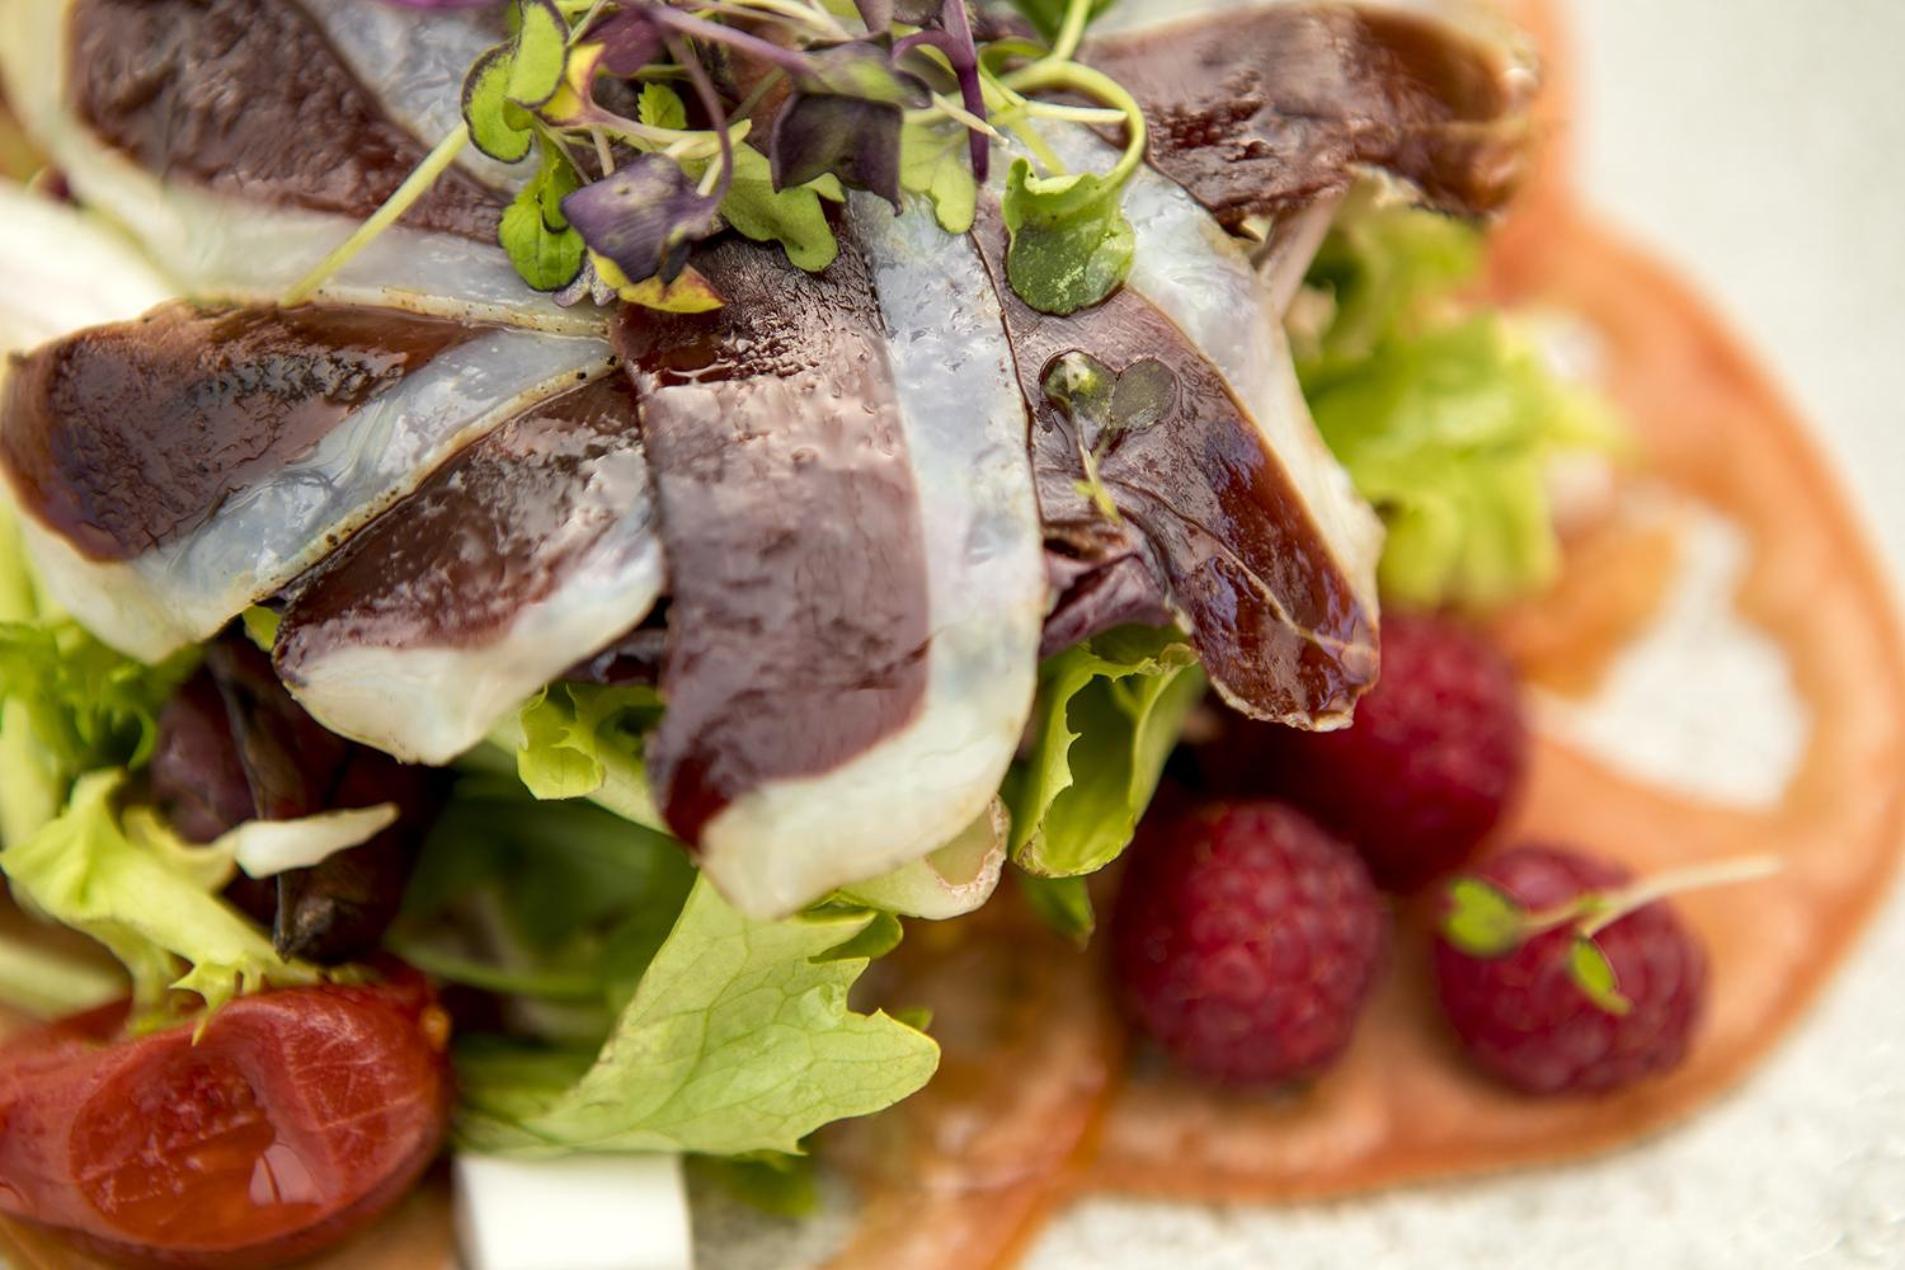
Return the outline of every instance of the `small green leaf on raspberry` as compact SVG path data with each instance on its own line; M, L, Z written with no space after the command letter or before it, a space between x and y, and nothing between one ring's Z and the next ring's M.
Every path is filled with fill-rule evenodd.
M1572 943L1569 955L1569 975L1588 998L1601 1009L1616 1016L1624 1016L1632 1010L1632 1001L1619 991L1613 967L1602 950L1590 937L1579 936Z
M1506 956L1520 946L1527 932L1526 913L1517 901L1499 888L1474 877L1462 877L1451 882L1448 889L1449 906L1443 921L1443 933L1448 942L1468 955L1485 958Z

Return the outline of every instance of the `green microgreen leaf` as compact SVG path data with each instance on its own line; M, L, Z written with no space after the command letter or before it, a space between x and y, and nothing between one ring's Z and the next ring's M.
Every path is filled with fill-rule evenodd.
M1502 890L1478 878L1462 877L1450 883L1448 889L1448 908L1442 920L1442 933L1449 943L1470 956L1493 958L1505 956L1514 951L1525 939L1528 927L1527 914L1519 902Z
M734 172L729 191L720 208L723 219L736 231L757 242L779 242L792 265L812 273L825 269L838 255L838 244L821 204L823 193L838 200L844 193L831 173L806 185L775 190L768 158L748 145L734 147Z
M1593 939L1583 935L1573 939L1569 954L1569 974L1578 987L1596 1006L1613 1015L1624 1016L1632 1010L1632 1001L1619 991L1615 972L1604 952Z
M563 82L570 35L567 23L552 0L521 0L521 22L514 41L507 92L509 100L529 109L548 103Z
M509 99L512 70L511 50L500 44L482 55L472 67L464 82L462 110L472 143L485 155L504 163L516 162L527 156L532 146L532 135L527 121Z
M270 608L254 605L244 611L241 617L243 629L252 643L262 651L269 653L273 651L281 622L281 614Z
M639 121L650 127L684 131L687 127L687 112L682 98L671 88L659 82L650 82L643 87L638 104Z
M538 173L522 187L501 218L499 240L520 276L536 291L553 292L571 284L582 269L587 250L580 233L570 226L562 211L561 200L581 186L578 172L558 147L545 143Z
M975 218L978 186L969 162L965 127L934 123L910 123L902 129L900 180L903 189L931 199L939 225L948 233L963 234L971 230Z
M1062 316L1102 302L1123 283L1135 256L1135 232L1121 209L1122 184L1089 172L1042 179L1034 174L1030 162L1021 158L1012 165L1002 212L1011 238L1007 256L1007 276L1016 294L1035 310Z

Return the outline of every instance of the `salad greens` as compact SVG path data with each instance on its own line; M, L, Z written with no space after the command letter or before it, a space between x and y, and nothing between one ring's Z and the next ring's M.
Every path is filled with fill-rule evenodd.
M67 809L29 838L0 850L0 862L15 896L48 917L90 935L111 950L131 973L135 1005L147 1011L161 1008L171 990L195 992L212 1008L267 983L285 985L317 982L318 969L281 959L263 933L217 895L235 871L229 853L182 844L157 814L139 807L122 813L114 804L126 781L123 771L105 770L80 777Z
M1013 815L1012 860L1029 874L1048 878L1076 877L1099 870L1124 851L1152 797L1188 712L1203 696L1205 680L1193 650L1176 631L1129 627L1106 633L1048 660L1041 670L1036 739L1030 754L1009 774L1004 795Z
M801 1138L827 1122L877 1111L920 1089L937 1067L938 1049L924 1034L882 1013L860 1014L848 1008L846 993L868 964L864 958L828 956L873 925L876 914L865 910L826 910L767 924L740 916L704 880L696 882L680 915L596 1057L496 1048L466 1051L459 1068L467 1106L460 1137L471 1149L536 1154L569 1150L614 1151L680 1150L721 1155L760 1151L799 1153Z
M1506 315L1459 302L1458 291L1478 279L1482 257L1480 230L1432 213L1378 203L1364 194L1348 208L1320 251L1291 319L1299 373L1319 429L1362 493L1381 513L1389 533L1379 572L1385 596L1405 606L1487 608L1540 589L1554 578L1559 556L1545 485L1551 459L1563 451L1616 452L1621 433L1609 408L1591 392L1566 382L1547 366L1529 334Z

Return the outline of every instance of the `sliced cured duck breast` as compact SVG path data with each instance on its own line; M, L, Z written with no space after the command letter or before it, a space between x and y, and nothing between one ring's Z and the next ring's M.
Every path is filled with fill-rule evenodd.
M1014 378L999 302L970 239L944 234L920 205L897 219L885 204L854 196L840 258L822 275L793 270L774 250L729 240L696 258L729 303L717 313L690 317L629 311L616 333L639 394L670 571L669 643L661 680L669 709L646 751L658 803L673 830L698 848L702 867L736 905L759 916L789 913L839 885L909 862L950 841L985 812L1017 746L1031 706L1046 593L1037 507L1026 457L1027 412Z
M472 61L498 37L481 16L390 9L374 0L0 0L0 65L9 99L82 200L125 226L182 290L195 296L272 301L293 287L387 200L459 119L459 84ZM496 240L509 170L477 156L453 164L397 225L370 243L321 289L323 298L577 331L599 329L602 315L591 307L566 311L523 285Z
M275 593L463 448L534 401L608 371L613 357L603 342L523 330L491 329L390 310L317 305L294 309L198 307L180 303L136 321L82 332L13 362L0 401L0 465L24 514L22 527L51 594L100 637L129 654L150 660L207 637L253 602Z
M459 454L295 586L274 647L280 675L305 707L328 728L409 760L442 765L482 740L512 709L567 668L601 651L646 617L663 585L663 565L632 385L612 375L535 404Z
M1082 57L1127 87L1143 108L1151 128L1150 162L1190 191L1232 232L1262 217L1274 220L1345 190L1361 170L1379 170L1407 183L1430 205L1451 213L1478 214L1500 210L1525 174L1529 151L1528 107L1536 84L1531 51L1495 9L1479 0L1120 0L1096 24Z
M1020 301L1004 277L1005 232L994 203L984 208L976 236L997 281L1024 395L1034 408L1032 450L1047 541L1074 582L1054 618L1072 636L1155 612L1171 613L1188 628L1215 686L1239 710L1303 727L1339 727L1376 674L1378 608L1374 572L1381 545L1381 526L1318 437L1300 391L1276 313L1241 243L1227 236L1187 191L1153 171L1139 170L1125 193L1125 210L1137 237L1134 265L1125 286L1100 305L1063 318L1035 312ZM1067 163L1087 167L1102 160L1103 143L1081 128L1047 135Z

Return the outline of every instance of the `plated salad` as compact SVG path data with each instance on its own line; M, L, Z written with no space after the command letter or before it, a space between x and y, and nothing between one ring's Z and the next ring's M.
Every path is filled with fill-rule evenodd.
M777 1263L971 1266L1007 1261L1056 1202L1081 1186L1218 1198L1295 1198L1570 1154L1633 1137L1711 1094L1771 1040L1845 942L1896 854L1901 671L1887 597L1792 422L1696 308L1571 211L1533 42L1492 5L1456 0L0 0L0 67L15 183L0 185L0 477L0 1008L0 1210L24 1264L436 1265L451 1247L436 1162L451 1159L464 1263L554 1270L689 1263L683 1179L776 1213ZM1792 756L1750 810L1716 808L1594 751L1596 695L1662 620L1703 524L1754 542L1751 630L1793 685ZM1799 609L1764 579L1810 575Z

